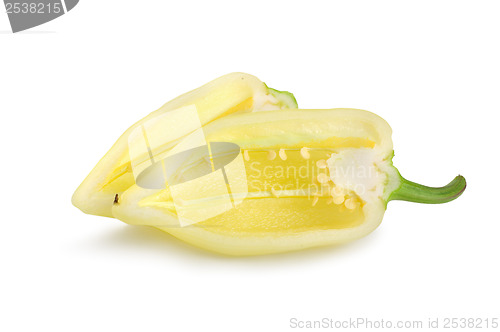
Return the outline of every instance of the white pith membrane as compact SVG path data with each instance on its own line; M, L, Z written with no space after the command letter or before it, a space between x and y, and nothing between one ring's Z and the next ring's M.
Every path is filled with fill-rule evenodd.
M345 192L352 191L365 202L381 199L386 200L387 197L384 194L387 190L390 178L395 176L391 162L388 157L375 149L346 149L332 155L327 161L331 179L341 191ZM393 180L390 185L394 185Z
M254 95L254 100L253 107L250 111L254 112L265 111L271 111L278 110L279 108L279 102L280 102L276 97L269 93L270 94L259 94L255 96Z

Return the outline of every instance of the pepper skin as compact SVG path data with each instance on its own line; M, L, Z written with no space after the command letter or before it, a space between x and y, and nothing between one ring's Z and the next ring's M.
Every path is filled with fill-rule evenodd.
M440 188L426 187L404 179L392 164L393 150L390 127L381 117L367 111L352 109L330 109L324 110L298 109L292 94L271 89L250 75L236 73L227 75L174 100L128 129L76 191L72 203L86 213L114 217L130 224L154 226L198 247L229 255L255 255L290 251L319 246L341 244L367 235L380 225L389 200L402 200L425 203L443 203L457 198L465 189L465 179L459 175L447 186ZM199 116L193 125L178 125L164 132L176 119L193 118Z

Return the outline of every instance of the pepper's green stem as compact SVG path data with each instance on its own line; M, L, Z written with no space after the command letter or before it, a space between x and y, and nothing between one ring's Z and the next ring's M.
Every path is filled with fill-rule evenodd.
M466 187L466 181L463 176L459 175L447 185L443 187L429 187L409 181L401 177L401 186L393 192L389 197L388 201L395 200L401 200L413 202L434 204L445 203L453 200L459 197L464 191Z

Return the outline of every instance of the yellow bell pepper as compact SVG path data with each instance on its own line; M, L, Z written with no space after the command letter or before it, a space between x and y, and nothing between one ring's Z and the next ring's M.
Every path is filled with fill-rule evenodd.
M465 189L465 179L460 175L443 188L430 188L405 180L392 164L393 150L390 126L381 118L370 112L352 109L298 110L292 94L271 89L252 76L238 73L227 75L176 99L132 126L118 141L77 190L73 198L73 204L88 213L114 217L130 224L154 226L198 247L229 255L253 255L297 250L312 247L345 243L368 234L381 223L388 201L396 199L427 203L443 203L457 198Z

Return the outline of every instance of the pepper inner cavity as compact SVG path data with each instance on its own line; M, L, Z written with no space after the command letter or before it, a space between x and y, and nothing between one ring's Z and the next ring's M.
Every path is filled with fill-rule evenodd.
M330 176L326 160L336 151L332 149L303 147L299 149L243 149L244 161L247 175L248 191L247 198L257 198L274 197L278 198L291 197L302 197L311 200L311 206L315 206L320 200L324 200L328 204L343 205L350 211L362 206L362 200L352 192L348 192L334 184Z
M273 232L295 232L301 230L326 229L337 229L353 227L363 222L365 202L353 192L335 185L331 180L326 162L333 155L338 154L334 149L320 148L308 148L305 157L302 148L279 148L242 149L244 172L238 172L239 176L246 177L247 190L239 191L229 185L231 197L236 204L231 208L216 216L197 223L201 226L207 226L207 230L216 229L222 231L232 232L236 229L240 232L264 233ZM183 200L175 200L169 187L141 200L138 205L164 209L173 215L193 210L203 213L204 209L224 203L228 196L215 194L225 183L219 184L204 177L196 181L185 183ZM233 178L236 182L241 183L243 179ZM251 212L253 218L248 218ZM280 214L283 218L276 218Z

